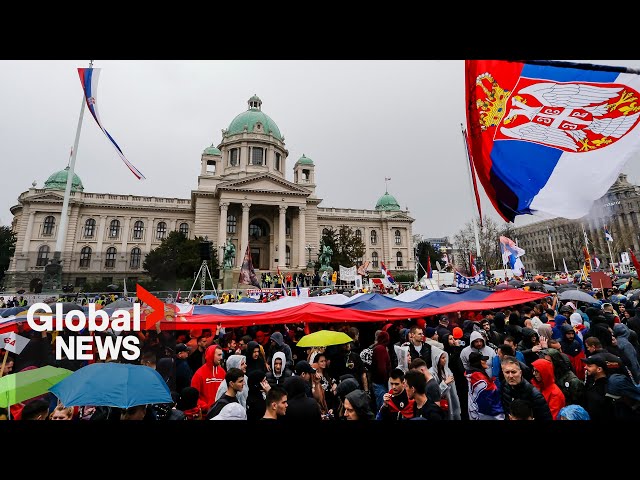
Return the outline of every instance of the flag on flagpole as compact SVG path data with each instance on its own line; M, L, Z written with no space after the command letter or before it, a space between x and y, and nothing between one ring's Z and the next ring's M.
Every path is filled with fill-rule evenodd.
M564 257L563 258L563 263L564 269L566 274L569 275L569 273Z
M596 257L594 252L594 254L594 260L595 268L598 269L599 269L601 263L598 257L597 256Z
M608 226L604 226L604 232L606 241L611 242L613 242L614 241L611 234L610 233L607 227Z
M123 282L123 297L126 299L128 296L127 285L127 281L126 277L124 277Z
M176 295L175 303L180 303L181 301L181 290L179 289Z
M100 128L114 147L122 160L138 180L146 178L133 164L129 162L118 145L113 138L103 126L98 113L97 96L97 90L100 71L102 69L96 68L78 68L78 72L85 96L87 106L93 117Z
M503 264L508 265L513 270L519 271L521 276L524 266L519 258L527 252L516 245L514 241L509 238L504 236L500 236L500 242Z
M590 255L586 247L587 246L583 247L584 262L587 274L591 271Z
M427 263L427 268L426 270L427 278L433 278L433 274L430 260L430 256L428 256Z
M629 249L629 250L633 264L636 269L636 271L640 276L640 265L635 255L631 249Z
M252 285L262 290L262 289L258 280L253 266L250 248L250 244L247 242L247 246L241 267L239 279L239 283L247 284Z
M282 288L283 296L288 296L288 295L284 282L282 284Z
M470 273L472 277L478 274L477 273L476 261L472 253L473 252L469 252L470 262Z
M640 150L640 114L633 103L640 97L640 72L622 67L550 61L465 60L465 69L467 128L471 153L478 177L492 204L505 221L512 221L519 215L540 213L557 217L576 219L587 215L594 201L605 194L629 159ZM579 192L565 187L568 183L580 186Z
M301 293L300 286L298 283L296 286L296 291L297 297L300 297Z
M381 264L381 272L386 281L392 284L396 283L394 278L390 272L386 269L385 265L382 261Z

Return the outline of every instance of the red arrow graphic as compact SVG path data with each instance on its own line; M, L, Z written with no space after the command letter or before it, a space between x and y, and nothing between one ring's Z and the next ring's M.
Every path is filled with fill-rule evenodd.
M147 330L155 328L156 323L164 319L165 306L163 302L138 284L136 286L136 291L138 298L154 310L152 313L146 315L145 321Z

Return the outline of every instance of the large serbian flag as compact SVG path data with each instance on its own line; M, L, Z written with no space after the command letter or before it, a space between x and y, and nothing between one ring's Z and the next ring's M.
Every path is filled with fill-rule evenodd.
M640 74L626 68L562 62L518 62L483 60L467 60L465 69L467 121L471 154L478 176L491 202L506 221L513 221L517 215L530 214L577 219L587 214L594 200L602 197L615 180L627 161L640 149Z
M125 157L121 149L112 137L103 126L98 113L97 98L97 91L100 69L88 68L78 68L79 77L84 91L86 103L88 108L98 125L114 147L117 153L125 164L138 179L145 179L144 175L132 164Z

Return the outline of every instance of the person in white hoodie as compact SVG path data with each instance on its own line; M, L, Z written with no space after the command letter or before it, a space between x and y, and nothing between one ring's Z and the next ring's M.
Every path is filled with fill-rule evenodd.
M490 378L492 375L492 360L496 353L492 348L488 347L481 333L477 331L473 331L470 335L470 345L464 348L461 352L460 357L465 371L470 369L469 357L470 353L474 351L479 353L490 358L487 361L488 368L487 369L487 374Z
M242 391L237 393L236 397L239 403L246 409L246 402L249 388L248 383L248 378L246 374L246 356L242 355L230 355L226 363L227 369L238 368L242 370L245 374L244 376L245 380L244 386ZM220 385L216 393L215 401L222 397L227 390L227 384L226 380L223 380Z
M280 351L274 353L271 363L271 371L267 373L266 378L268 382L272 387L277 385L282 386L286 378L287 378L293 375L292 371L286 366L286 356L284 352Z
M434 379L438 382L441 396L440 403L441 409L445 401L448 407L448 418L451 420L461 420L461 408L453 374L449 367L449 357L448 353L434 348L432 351L432 366L429 370L433 376Z

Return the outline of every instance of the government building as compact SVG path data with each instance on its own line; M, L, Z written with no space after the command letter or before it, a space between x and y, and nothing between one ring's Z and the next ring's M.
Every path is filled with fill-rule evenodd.
M595 256L601 261L601 268L609 265L610 259L609 249L614 263L622 262L621 253L632 247L637 256L640 249L640 187L628 182L627 175L622 173L603 197L595 201L588 215L578 220L570 220L559 218L537 222L513 229L514 239L527 252L521 258L526 269L532 272L564 271L563 258L571 271L581 267L584 259L581 247L588 245L593 267L595 268ZM614 241L606 242L604 230L605 225ZM556 269L552 268L555 259ZM575 185L566 188L577 188Z
M188 198L172 198L85 192L79 176L73 177L66 239L63 250L63 283L81 287L88 282L104 281L120 283L125 277L130 285L147 276L142 266L147 253L158 246L171 230L179 230L190 238L205 237L218 249L218 257L222 258L222 247L229 239L236 248L233 271L236 279L249 241L255 271L307 271L309 263L316 260L323 230L348 224L366 245L366 257L360 260L369 262L369 271L379 273L381 261L391 270L413 272L415 264L412 240L412 218L387 191L381 196L374 209L321 208L322 199L316 196L316 173L314 161L303 154L293 165L293 182L286 179L288 155L283 135L274 121L262 111L262 101L255 95L248 100L248 109L236 116L222 133L222 141L216 146L212 145L203 151L197 185ZM16 249L5 277L5 288L32 290L44 276L44 269L54 252L69 167L49 176L41 189L36 184L19 195L17 204L10 208L13 215L12 228L17 237Z

